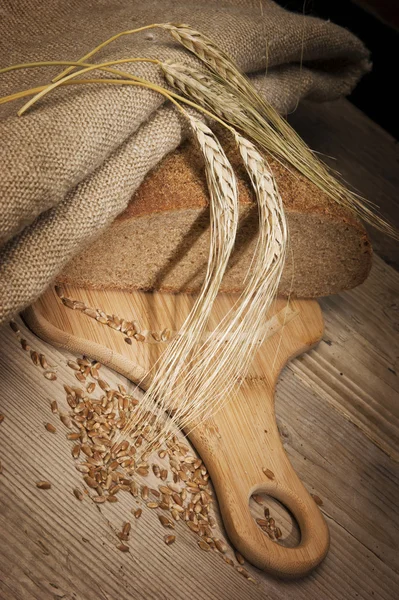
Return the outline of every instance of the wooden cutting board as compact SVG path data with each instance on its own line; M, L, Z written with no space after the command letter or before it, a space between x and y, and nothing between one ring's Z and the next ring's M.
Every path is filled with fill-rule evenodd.
M232 543L248 561L278 577L291 578L304 576L320 563L328 551L329 541L328 529L318 507L294 471L283 448L275 419L274 396L278 376L288 360L308 350L320 341L323 331L323 320L319 304L313 300L276 300L267 325L267 336L256 356L241 388L231 396L221 409L204 423L191 423L189 437L206 464L216 492L225 527ZM192 295L88 290L64 285L64 296L76 302L64 304L52 287L36 303L24 312L24 319L34 332L46 341L74 352L87 355L109 366L146 389L149 382L148 370L159 357L182 324L195 299ZM249 497L256 492L268 494L283 503L294 516L300 528L302 541L292 549L270 539L256 524L249 511ZM84 306L134 322L141 335L131 338L131 345L125 341L126 335L84 313ZM209 325L211 331L238 299L231 295L218 295Z

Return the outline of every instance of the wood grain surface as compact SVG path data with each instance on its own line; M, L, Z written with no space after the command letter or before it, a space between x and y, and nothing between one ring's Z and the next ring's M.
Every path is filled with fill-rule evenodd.
M106 518L92 503L76 501L71 490L81 482L70 454L70 445L61 429L52 435L43 428L49 420L59 427L49 408L50 399L64 400L63 384L71 381L71 371L65 364L71 354L57 350L38 340L20 324L30 344L44 353L57 368L58 380L52 383L34 366L8 325L0 329L0 412L6 416L0 426L1 470L0 481L0 597L9 600L64 598L68 600L122 600L133 598L175 599L312 600L374 599L393 600L399 593L398 449L398 307L399 275L376 256L369 281L357 289L321 301L326 328L318 348L291 362L279 379L276 397L276 412L281 438L289 458L308 490L323 500L322 510L331 532L331 547L326 560L311 575L299 581L278 581L249 565L244 565L257 583L249 582L214 553L201 552L188 528L179 529L176 543L168 548L154 512L149 510L134 524L130 555L115 550L111 525L120 527L123 519L119 511L128 512L133 502L121 500L117 511L112 505ZM323 106L302 106L292 118L298 129L311 141L314 148L337 157L337 166L353 184L382 204L383 211L395 218L397 166L392 139L345 102ZM266 497L264 501L281 525L287 539L294 543L299 539L294 525L281 508ZM395 263L394 244L377 235L377 245L388 261ZM52 490L37 490L35 480L51 479ZM123 377L104 369L105 379L123 383ZM261 507L251 500L253 515L261 516Z
M6 417L0 425L2 472L1 478L0 591L2 598L123 599L138 595L148 598L315 598L395 598L398 584L398 464L395 452L398 412L397 360L398 340L392 338L392 329L398 330L393 306L399 289L399 276L377 258L371 276L359 289L322 301L326 322L324 338L318 348L295 360L283 371L277 390L277 415L281 438L290 459L309 491L323 499L322 509L331 531L331 549L325 561L313 574L297 582L278 581L246 564L256 583L249 582L213 553L204 553L198 548L195 537L186 527L179 528L177 542L168 548L162 540L163 534L153 511L144 511L141 519L135 522L131 552L126 556L114 548L112 528L119 528L132 507L132 500L122 498L119 504L110 506L105 513L89 502L77 502L71 490L80 483L80 476L74 468L69 445L61 428L55 435L45 431L44 424L49 421L59 427L49 408L50 399L57 399L61 407L65 396L61 385L74 379L65 363L70 354L55 350L20 326L31 346L45 353L49 362L57 367L58 380L53 382L44 379L42 370L34 366L9 326L1 328L0 365L2 382L1 411ZM295 541L295 528L279 507L264 499L287 535ZM39 479L48 479L53 484L51 490L38 490L34 483ZM110 381L126 381L103 367L105 378ZM260 516L260 507L251 500L253 514ZM222 528L219 536L226 538Z
M399 212L398 208L399 186L399 171L398 167L399 155L397 140L367 117L358 109L345 99L341 99L336 102L319 104L306 102L302 103L294 113L289 116L289 121L311 148L321 153L323 160L341 174L342 178L353 188L373 203L385 219L399 228ZM385 234L367 225L366 227L371 236L374 251L389 264L399 270L399 243Z
M304 487L287 459L276 424L274 405L274 395L278 376L288 360L308 350L319 342L323 333L323 319L318 303L313 300L277 299L270 312L270 319L265 325L265 340L257 352L242 385L222 401L220 408L204 421L194 417L186 427L187 434L211 475L224 524L230 540L246 559L256 566L279 577L289 578L304 577L324 559L329 545L328 530L316 504ZM146 389L153 374L151 370L181 327L197 298L186 294L142 293L136 292L88 290L63 285L62 293L74 303L65 305L52 287L22 315L34 333L51 344L89 356L96 360L106 360L106 364ZM254 492L267 494L283 503L292 513L300 527L301 535L300 543L292 548L270 540L252 518L248 505L249 498ZM143 341L131 338L128 346L122 333L72 307L77 301L82 307L99 308L107 314L113 314L128 321L134 321ZM237 302L238 295L220 294L215 301L207 330L212 331ZM163 342L160 332L166 329L172 334L168 341ZM161 341L154 343L153 331ZM222 351L214 360L223 359Z

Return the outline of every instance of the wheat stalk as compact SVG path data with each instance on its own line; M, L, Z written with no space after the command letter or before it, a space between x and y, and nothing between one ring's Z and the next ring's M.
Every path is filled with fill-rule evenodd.
M236 96L227 89L223 84L218 82L209 71L204 72L184 64L168 60L159 63L166 80L170 86L175 88L192 99L199 104L207 107L224 120L230 122L234 119L238 123L243 122L247 118L249 127L250 122L239 103ZM234 118L236 112L240 113Z
M203 61L220 79L237 98L238 103L245 111L252 122L251 131L246 128L246 119L240 126L236 121L231 123L241 128L266 150L279 160L294 167L302 174L337 203L348 208L373 226L396 238L399 234L394 228L375 212L376 206L347 188L310 149L290 125L270 104L263 100L249 80L239 69L230 57L219 48L215 43L200 32L187 25L169 23L163 25L163 28L169 30L174 39ZM252 134L256 131L256 137Z
M349 207L373 224L387 231L389 226L375 215L359 197L346 189L318 159L278 113L261 99L249 81L239 70L230 58L205 36L185 25L165 24L148 26L138 30L159 27L169 30L176 40L200 58L211 70L206 73L178 63L165 62L160 65L168 83L184 94L186 98L140 78L113 68L117 64L142 60L161 64L155 59L123 59L95 65L84 61L113 40L139 30L123 32L112 37L75 63L58 63L69 67L50 84L33 90L36 96L20 110L20 114L57 86L87 83L100 83L142 86L160 93L178 107L189 121L203 154L210 196L211 228L210 250L206 276L200 293L177 338L173 340L159 361L159 365L141 408L134 421L129 424L128 430L138 427L147 430L149 412L156 400L160 406L157 421L161 422L164 409L172 412L172 421L183 427L218 409L246 373L249 363L261 340L260 332L270 306L276 294L284 263L287 240L287 230L281 200L272 175L264 159L252 143L234 129L239 129L286 165L293 166L337 202ZM187 104L216 120L233 133L256 194L259 206L259 235L251 271L237 307L224 318L213 335L201 344L207 322L234 244L238 217L237 189L233 171L217 139L206 125L183 109L181 103ZM125 79L76 79L86 73L97 69L112 73ZM26 90L4 100L31 95L32 90ZM164 438L170 431L165 423L160 430ZM77 66L81 70L69 74Z
M222 77L227 82L236 82L241 88L241 72L229 56L225 53L209 38L200 32L192 28L186 24L168 23L160 26L169 31L173 38L195 55L216 73Z
M198 388L194 404L199 407L197 414L189 415L198 420L206 408L206 397L212 397L212 412L222 403L237 384L243 380L256 350L263 342L263 337L260 333L267 318L270 307L276 296L284 265L287 240L287 226L282 201L272 174L266 162L253 144L236 132L235 139L244 164L249 175L257 198L259 214L259 234L253 262L252 271L235 312L221 325L226 334L227 343L220 338L213 338L206 350L208 357L204 356L205 367L198 377L194 377L193 393ZM215 356L219 356L218 369L212 372L212 377L204 377L203 373L207 370L205 365L212 362Z
M218 140L207 126L197 118L189 114L168 91L142 79L130 75L130 80L87 80L95 82L130 84L149 88L158 91L175 104L188 120L195 134L204 157L205 169L210 195L210 248L206 275L199 295L181 329L177 338L171 343L159 362L159 367L141 405L137 417L128 424L127 429L147 428L149 416L156 400L159 406L158 419L161 420L165 409L171 410L178 403L174 390L181 377L180 373L190 371L190 358L203 335L215 299L234 245L238 221L238 195L236 179L232 168ZM59 86L71 84L85 73L98 69L129 77L129 75L111 68L113 62L97 65L85 65L81 70L67 75L58 81L42 87L37 95L28 102L18 113L22 114L39 99ZM17 68L34 67L40 65L31 63L7 68L7 71Z
M263 342L265 328L264 323L271 305L276 295L284 265L287 240L287 227L281 198L278 192L274 178L266 162L253 144L235 131L234 136L243 161L251 180L259 206L259 232L252 271L235 310L228 313L196 355L191 368L175 391L179 398L179 405L173 415L173 421L183 428L189 429L192 424L198 422L211 415L221 408L246 375L249 365L257 349ZM168 436L171 432L171 427L165 424L161 435Z
M74 70L75 67L86 61L99 51L105 47L112 42L124 36L133 34L144 31L150 29L159 27L161 25L152 24L142 27L117 33L106 40L97 46L92 50L84 56L75 64L71 64L69 67L53 78L52 82L56 82L62 79L69 73Z
M78 64L86 60L115 40L122 36L134 34L140 31L155 28L161 28L169 31L173 38L204 62L240 100L241 105L247 109L252 121L252 128L256 133L256 138L245 128L245 122L240 126L244 132L255 140L263 148L272 154L277 160L294 167L322 191L339 204L351 210L368 223L395 238L399 236L398 231L377 214L377 206L346 187L335 172L328 168L311 150L284 118L268 103L263 100L249 80L240 70L228 54L224 52L209 38L200 32L185 24L166 23L162 24L152 24L139 28L118 33L103 42L79 60ZM71 66L53 79L55 83L75 67Z
M256 115L251 115L251 109L242 105L239 98L209 72L204 72L181 63L177 63L170 61L166 61L159 64L169 85L178 90L219 117L225 123L229 123L234 127L246 132L244 133L262 144L262 138L259 134L259 127L256 121ZM284 143L278 135L274 133L274 137L268 138L268 144L266 150L277 158L281 163L281 153L284 149Z
M321 190L339 204L351 210L368 223L397 239L399 235L398 231L377 214L378 207L358 194L348 189L335 172L328 168L311 150L290 125L279 114L271 105L263 100L249 80L240 70L228 54L224 52L208 37L186 24L165 23L163 24L152 24L139 28L118 33L103 42L83 57L78 62L83 62L121 36L129 35L152 28L161 28L169 31L176 40L206 64L240 100L241 104L248 110L252 120L252 129L258 134L254 138L250 131L242 127L243 131L278 160L295 168ZM52 80L57 81L75 68L71 66Z
M59 76L54 79L55 83L51 83L22 91L0 98L0 105L28 96L35 96L18 111L18 116L22 116L33 104L58 87L95 83L130 85L129 81L136 82L130 84L149 88L165 96L165 98L191 107L219 123L230 131L234 131L222 118L223 112L219 110L219 117L216 112L206 108L197 102L192 101L186 97L177 94L147 80L112 67L123 64L138 62L148 62L159 65L166 75L168 63L163 63L157 59L137 58L126 58L100 63L87 63L80 61L43 61L17 64L0 69L0 75L16 70L25 69L67 65L74 67L83 67L72 75L61 78ZM123 77L125 79L74 79L84 73L96 70L102 71ZM186 68L184 65L176 65L183 73ZM198 71L198 75L206 79L206 75ZM192 77L194 73L187 67L187 71ZM204 100L204 95L197 97ZM221 103L225 99L221 97Z
M230 256L233 249L238 222L238 195L236 179L232 168L220 144L211 130L197 118L190 116L190 123L204 158L206 176L211 199L210 208L211 237L209 258L206 276L199 295L188 317L179 331L179 336L171 342L162 357L153 379L140 405L140 412L123 433L146 425L145 415L154 405L155 400L159 406L158 420L162 420L162 416L165 410L172 411L172 422L178 421L180 413L179 405L182 401L180 391L184 389L187 376L193 367L192 356L203 335ZM187 397L186 404L191 405L191 399ZM162 428L162 436L166 434L165 428ZM179 394L175 393L179 388Z

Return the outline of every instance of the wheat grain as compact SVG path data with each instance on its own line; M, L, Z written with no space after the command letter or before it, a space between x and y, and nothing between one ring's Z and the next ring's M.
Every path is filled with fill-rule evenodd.
M311 494L312 497L315 502L318 506L322 506L323 504L323 502L319 496L315 494Z
M27 352L30 351L30 347L26 339L22 338L20 341L22 349Z
M169 518L163 515L159 515L158 518L163 527L168 528L172 528L173 530L175 526L174 524Z
M81 445L79 444L77 444L72 447L71 453L74 459L75 459L79 458L81 449Z
M70 417L69 416L69 415L62 413L64 414L60 414L60 419L64 426L68 428L69 430L72 426L72 422Z
M72 369L76 371L79 371L80 369L79 365L74 361L70 360L68 360L67 363L68 366Z
M83 493L77 488L76 487L73 491L74 496L80 501L84 500L83 499Z
M166 535L165 537L164 535L164 540L167 545L170 545L174 543L176 539L177 538L173 535Z
M9 322L11 329L14 330L12 331L18 335L19 333L20 335L20 331L18 326L16 322L12 320Z
M40 366L39 354L35 350L31 350L30 352L30 356L32 361L35 366Z
M53 381L57 379L56 373L52 371L47 371L43 373L43 374L46 379L51 380Z
M40 364L43 369L48 369L49 366L47 362L46 358L44 354L40 354L39 357Z
M55 284L54 289L58 297L62 299L64 295L64 291L62 287L58 285L56 285Z
M223 541L219 539L215 539L214 542L217 549L220 553L225 554L227 551L227 546Z
M98 497L94 497L90 498L92 499L94 503L99 504L105 503L107 499L106 496L96 496Z
M204 551L210 551L210 546L207 542L203 540L199 540L198 542L198 546Z
M96 385L94 382L92 382L87 385L86 389L88 393L88 394L92 394L95 389Z
M36 482L36 487L40 489L47 490L51 488L51 484L47 481L43 480Z
M263 467L265 468L262 468L263 473L268 477L266 478L273 480L275 477L274 473L270 469Z

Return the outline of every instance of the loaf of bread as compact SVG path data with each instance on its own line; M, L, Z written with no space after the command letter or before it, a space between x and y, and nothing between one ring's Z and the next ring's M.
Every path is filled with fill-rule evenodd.
M207 188L201 156L193 142L187 142L165 158L155 170L150 173L135 194L127 208L94 243L68 265L57 279L61 283L66 283L86 288L134 290L195 293L199 290L204 277L209 247L209 213ZM333 294L360 284L367 277L371 263L371 246L363 225L347 210L338 206L297 172L289 171L277 162L270 159L269 163L275 175L284 204L289 228L289 248L279 291L282 296L315 297ZM256 201L247 176L236 149L231 144L225 149L238 177L240 201L240 222L235 247L220 292L236 293L242 291L244 278L250 268L256 242L258 217Z

